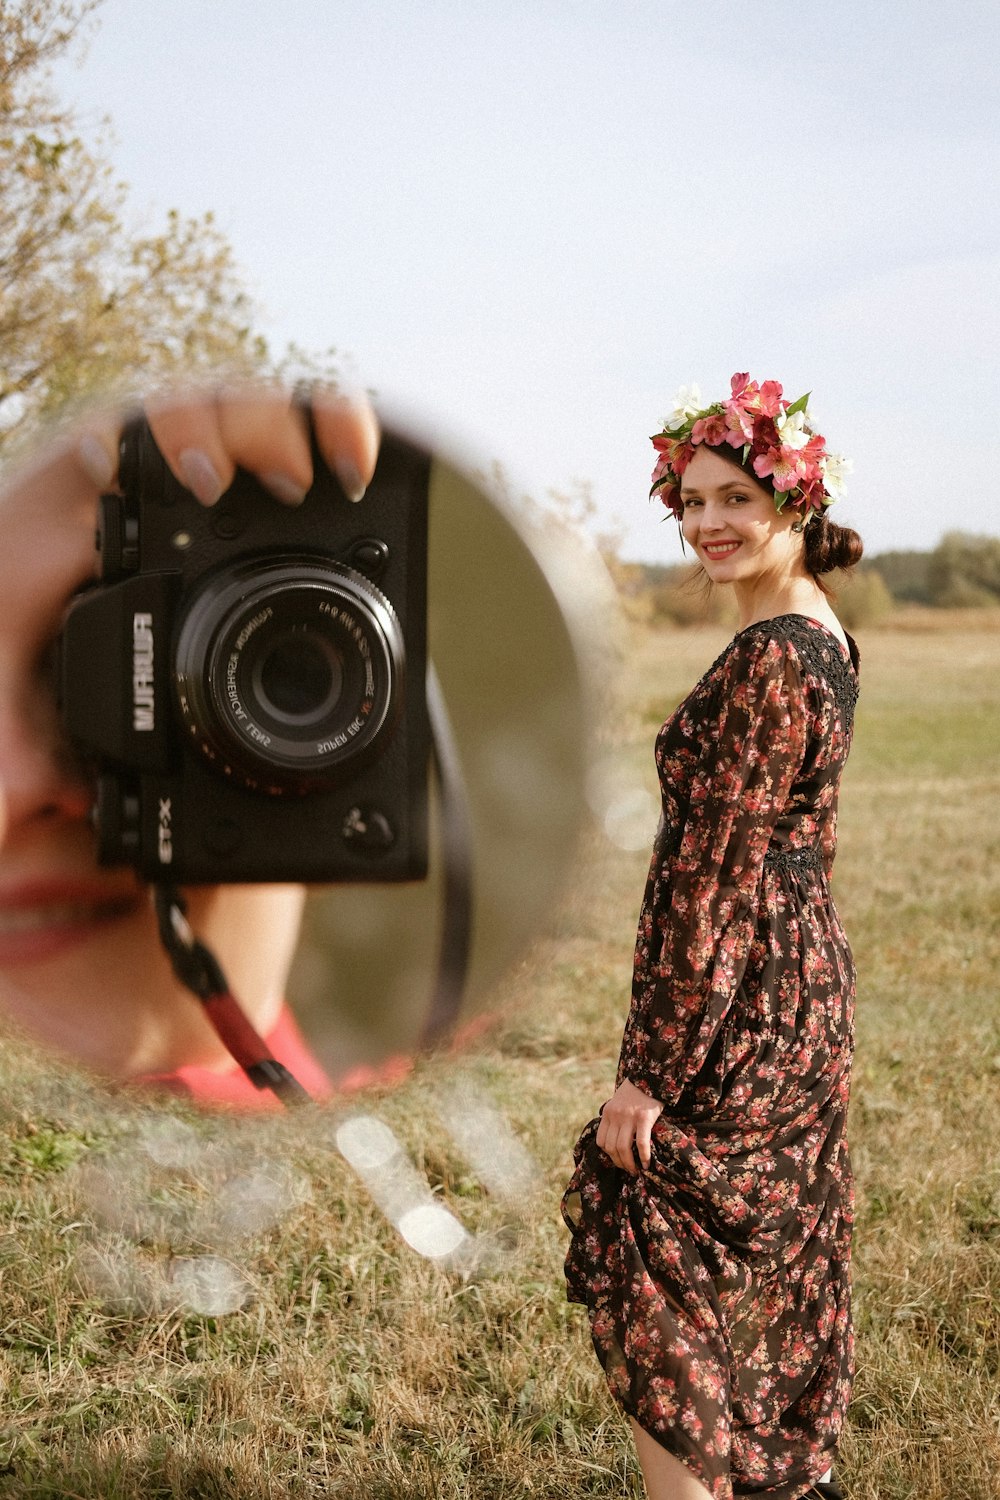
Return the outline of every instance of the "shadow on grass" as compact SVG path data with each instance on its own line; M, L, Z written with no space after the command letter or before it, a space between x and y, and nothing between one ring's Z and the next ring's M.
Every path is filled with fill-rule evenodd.
M232 1461L220 1455L173 1452L160 1443L140 1452L111 1451L108 1439L99 1439L68 1454L17 1461L0 1470L0 1498L23 1500L315 1500L319 1496L345 1500L526 1500L565 1500L566 1494L602 1500L637 1500L641 1492L637 1475L625 1476L621 1463L599 1464L578 1460L577 1455L545 1453L525 1470L495 1469L485 1453L460 1473L447 1464L447 1475L433 1455L408 1455L402 1463L396 1454L372 1449L360 1462L346 1463L342 1474L279 1476L249 1461Z
M273 1476L206 1455L195 1458L165 1451L161 1444L141 1452L108 1451L108 1440L100 1441L48 1459L14 1460L0 1475L0 1497L11 1500L148 1500L301 1500L318 1492L299 1482L291 1487L275 1483Z

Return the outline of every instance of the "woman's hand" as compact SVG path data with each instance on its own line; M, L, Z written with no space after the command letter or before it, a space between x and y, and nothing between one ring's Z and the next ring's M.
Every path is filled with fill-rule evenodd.
M180 392L145 402L145 410L155 441L173 474L203 505L212 506L232 483L237 465L255 475L282 503L299 504L312 482L313 476L306 416L287 390L250 386L193 393ZM320 450L350 499L360 501L374 471L379 441L378 421L366 399L349 399L317 387L310 397L313 425ZM121 421L117 413L106 413L86 421L77 441L77 455L82 467L99 490L111 489L116 482Z
M17 625L23 653L40 657L58 630L68 597L96 573L99 558L93 543L99 495L117 486L120 437L129 412L111 408L92 412L66 433L41 438L36 454L0 476L0 514L5 542L4 575L32 579L31 608ZM232 483L237 465L255 474L277 499L291 505L302 499L313 478L307 419L289 391L250 385L215 391L179 391L144 403L153 436L173 474L205 505L214 504ZM380 434L377 420L368 402L317 389L311 394L312 419L320 452L351 499L360 500L375 470Z
M595 1142L618 1167L635 1176L639 1171L633 1150L634 1144L644 1170L649 1167L651 1154L651 1135L653 1126L664 1106L626 1079L619 1086L612 1097L603 1107Z

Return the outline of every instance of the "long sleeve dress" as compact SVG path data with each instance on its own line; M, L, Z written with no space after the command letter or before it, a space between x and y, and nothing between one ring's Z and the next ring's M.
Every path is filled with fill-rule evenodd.
M663 805L637 933L633 990L618 1072L665 1106L653 1129L651 1165L634 1176L617 1169L595 1143L598 1120L589 1123L575 1150L576 1169L562 1204L572 1235L566 1266L569 1299L588 1305L594 1344L616 1401L721 1500L737 1495L796 1500L829 1467L840 1430L853 1376L848 1269L854 1198L845 1131L853 1040L854 965L827 883L835 852L838 789L852 734L858 662L826 627L801 615L785 615L747 627L736 637L659 731L655 749Z

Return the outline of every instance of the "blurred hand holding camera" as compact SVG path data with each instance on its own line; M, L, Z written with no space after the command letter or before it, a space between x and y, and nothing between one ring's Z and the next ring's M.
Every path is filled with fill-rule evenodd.
M308 410L295 394L247 388L153 400L145 413L93 413L70 433L47 435L38 458L0 485L0 586L0 901L0 1007L34 1037L110 1077L163 1082L178 1073L230 1074L234 1063L191 993L177 982L160 943L146 881L181 887L192 931L217 957L250 1022L313 1093L301 1060L285 1057L288 978L305 895L299 881L333 884L312 906L309 933L292 986L296 1015L335 1084L412 1055L438 1027L437 982L459 946L449 921L444 805L428 794L426 668L433 661L469 798L475 898L470 967L449 1026L480 1004L558 900L583 820L590 739L586 627L613 607L591 556L547 526L533 537L513 510L438 448L378 426L368 406L312 390ZM327 590L326 623L296 619L272 640L266 602L238 620L246 578L253 588L282 589L298 609L306 586ZM281 721L267 744L232 710L234 700ZM218 818L242 845L190 853ZM355 704L358 663L388 662ZM166 626L157 626L143 590L166 599ZM222 690L192 707L188 687L214 683ZM310 572L295 583L274 570L306 561ZM61 644L62 713L54 691L56 645ZM152 788L152 779L178 774L180 793ZM169 764L152 766L162 728ZM111 836L98 860L94 832ZM346 718L313 736L321 718ZM161 799L171 814L164 840ZM196 1097L222 1101L215 1086Z
M282 503L299 503L314 480L309 437L304 411L289 392L261 387L233 388L196 396L179 393L145 402L145 410L156 444L175 477L204 505L214 505L233 481L237 465L255 475ZM348 398L316 386L310 395L313 425L319 449L350 499L358 501L371 481L378 453L379 426L372 408L365 398ZM115 486L121 425L113 414L101 420L91 420L77 438L77 452L83 468L101 491Z
M5 1009L33 1035L107 1073L127 1077L188 1065L229 1068L231 1060L193 998L178 986L162 953L145 890L130 868L99 869L89 821L93 790L67 752L50 683L50 654L71 595L95 576L99 560L94 544L99 495L117 487L119 447L126 412L92 413L79 427L46 445L37 460L4 477L0 498L4 543L0 566L5 606L0 627L0 996ZM311 482L313 468L306 415L287 392L248 388L158 398L147 411L151 428L173 475L206 505L219 497L240 468L251 471L278 500L297 500ZM267 1030L281 1014L287 971L298 933L303 893L292 887L204 887L192 899L192 920L219 951L255 1025ZM312 402L316 447L353 497L363 492L374 471L380 432L368 403L315 391Z

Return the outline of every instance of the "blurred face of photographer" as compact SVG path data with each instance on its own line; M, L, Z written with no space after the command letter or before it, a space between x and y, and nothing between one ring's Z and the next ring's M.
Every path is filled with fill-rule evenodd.
M74 765L62 738L51 682L51 650L71 594L95 575L94 535L99 492L115 483L119 418L111 414L45 452L38 463L5 480L0 496L0 810L0 1005L28 1034L111 1076L124 1078L192 1066L229 1070L233 1063L193 997L176 982L160 945L147 889L130 869L98 867L90 818L93 789ZM149 417L160 448L175 475L209 504L229 485L237 464L259 475L280 503L301 497L312 476L304 419L283 395L254 392L164 404ZM200 886L189 891L191 923L216 953L256 1028L266 1033L279 1013L305 896L300 886ZM369 409L332 401L316 410L316 436L328 461L359 488L371 477L379 438Z

